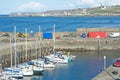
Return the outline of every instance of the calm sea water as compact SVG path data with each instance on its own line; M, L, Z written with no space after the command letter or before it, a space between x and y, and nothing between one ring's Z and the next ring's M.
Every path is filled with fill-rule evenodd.
M44 32L52 32L53 30L53 26L55 23L56 27L56 31L60 31L58 32L65 31L76 31L76 28L88 28L107 27L105 28L110 27L115 28L115 27L119 28L120 26L120 17L118 16L97 17L93 16L95 17L0 17L0 31L5 32L13 32L14 30L14 26L18 27L17 28L17 32L25 32L25 28L28 28L29 31L28 32L32 31L34 32L38 32L38 26L41 26L41 30ZM107 59L107 67L111 65L113 62L115 58L120 56L120 50L116 50L112 51L101 51L100 53L96 52L82 52L74 53L77 57L72 63L61 65L56 65L58 66L54 69L48 69L44 71L43 75L37 76L35 76L25 77L24 80L90 80L98 74L101 69L103 69L103 56L106 55Z
M101 70L103 70L103 66L104 62L103 56L106 56L107 57L106 61L107 63L107 67L111 65L115 60L116 57L117 59L120 55L120 50L114 50L110 51L101 51L98 53L97 51L81 52L72 53L74 54L78 57L72 62L68 64L61 64L57 65L55 69L48 69L44 71L43 75L37 76L25 77L24 80L90 80L97 75L100 71Z
M24 32L26 27L27 29L28 27L29 32L30 31L38 32L38 26L41 26L41 30L44 32L52 32L53 30L53 26L55 23L56 27L56 31L76 31L76 28L86 28L101 27L112 27L112 28L116 27L120 27L120 16L105 16L107 17L103 16L99 17L97 16L78 17L6 17L2 16L4 17L0 17L0 31L4 31L11 32L15 31L13 29L14 26L17 26L17 31L20 32Z

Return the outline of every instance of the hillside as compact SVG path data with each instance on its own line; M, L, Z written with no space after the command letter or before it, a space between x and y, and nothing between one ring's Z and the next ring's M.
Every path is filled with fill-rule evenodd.
M12 13L8 16L97 16L97 15L101 16L99 15L103 16L116 15L120 15L120 5L112 6L104 6L100 5L102 6L92 8L80 9L82 8L67 10L53 10L42 12L38 12L32 13L28 12L20 13Z

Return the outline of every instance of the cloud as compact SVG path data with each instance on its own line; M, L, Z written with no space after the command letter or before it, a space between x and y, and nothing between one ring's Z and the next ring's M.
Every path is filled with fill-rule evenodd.
M101 2L99 1L101 0L78 0L76 4L78 5L76 6L80 6L82 8L94 7L99 6Z
M76 5L77 6L81 8L88 8L100 6L100 4L102 4L106 6L116 5L120 5L120 0L77 0Z
M120 5L120 0L107 0L103 3L106 3L106 5Z
M21 5L17 8L19 11L30 11L28 12L36 11L34 12L40 11L46 8L47 8L47 6L39 2L36 2L32 1Z
M75 5L73 3L69 3L68 6L70 8L75 8Z

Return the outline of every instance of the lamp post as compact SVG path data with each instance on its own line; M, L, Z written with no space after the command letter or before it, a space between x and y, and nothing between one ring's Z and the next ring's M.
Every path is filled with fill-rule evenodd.
M104 56L104 70L106 70L106 56Z

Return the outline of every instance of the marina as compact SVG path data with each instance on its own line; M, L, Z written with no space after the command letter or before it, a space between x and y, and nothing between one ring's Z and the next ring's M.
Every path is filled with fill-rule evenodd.
M100 73L101 68L103 71L104 66L103 65L103 61L104 59L103 58L105 54L107 59L107 64L106 66L108 67L113 63L115 58L118 56L119 56L119 50L113 50L111 51L102 51L101 54L99 54L95 51L85 52L79 52L79 53L77 52L71 53L77 56L75 60L71 63L67 64L62 64L56 65L56 68L54 69L47 69L45 70L43 75L39 75L27 77L24 77L24 80L28 79L31 80L49 80L47 79L55 80L53 79L60 80L65 80L63 79L70 80L74 80L72 79L81 80L79 79L84 80L92 80L92 78L93 78L99 73ZM112 54L113 52L114 54L114 55ZM61 76L62 73L62 78ZM99 78L98 80L100 80Z
M120 40L120 36L108 36L112 33L119 33L119 28L87 28L89 27L83 28L76 28L76 31L72 32L56 32L55 28L52 28L54 27L48 29L44 32L45 29L41 30L36 27L37 31L33 33L33 31L30 31L29 28L25 28L24 31L20 32L22 28L20 30L19 24L14 31L14 29L7 32L3 32L4 30L0 32L0 44L1 62L3 69L8 76L8 78L17 78L12 75L17 74L19 74L19 70L14 69L17 67L21 68L23 74L20 76L23 76L23 80L49 80L47 79L56 80L65 80L63 79L70 80L74 80L72 79L79 80L91 80L91 79L95 80L98 78L94 79L94 77L98 74L104 72L104 56L106 56L106 68L108 68L114 62L115 58L119 57ZM62 77L59 75L63 74L63 76ZM8 68L12 66L12 69ZM26 74L27 71L30 74ZM56 25L56 29L57 29L57 25ZM55 26L55 25L51 25L54 26Z
M108 55L108 53L106 54L105 52L110 50L114 50L115 51L119 49L119 45L115 45L119 43L119 37L117 38L110 38L108 37L104 39L105 38L95 38L94 40L90 38L80 38L84 40L80 40L85 44L81 44L79 47L78 44L79 42L72 38L77 38L73 36L69 37L67 36L61 38L63 39L57 39L54 37L50 39L46 39L42 38L38 35L38 36L24 38L20 38L15 36L16 38L15 37L16 42L14 40L14 37L12 42L11 38L1 37L1 45L4 44L8 44L1 48L1 52L7 54L4 54L3 53L1 63L2 61L2 66L3 68L8 67L10 67L10 64L14 65L20 68L21 68L24 77L23 80L27 79L38 78L36 77L43 78L47 71L49 72L49 70L53 72L51 73L55 73L52 71L56 70L57 67L59 71L59 67L64 69L64 67L67 68L72 65L71 64L79 63L79 58L84 58L80 56L83 55L84 52L87 57L88 55L89 54L93 54L91 55L95 56L95 60L99 62L96 65L97 72L95 73L99 73L101 70L105 74L103 69L104 67L103 65L104 61L103 57L104 55ZM91 46L85 43L88 42L93 43L97 42L96 43L95 45L92 44L93 49L91 49ZM72 56L76 56L75 60L72 60L74 62L71 62L71 60L72 58L69 59L69 55ZM70 42L68 43L64 40L68 39L72 41L73 42L75 41L74 45L71 43ZM102 29L108 31L109 30L108 33L112 32L113 30L109 28L109 29ZM118 32L115 30L119 30L117 28L115 29L114 27L114 32ZM63 43L65 43L64 47L61 47L61 43L63 46ZM47 59L48 60L47 63L43 61ZM91 79L98 74L96 74L89 79ZM9 40L3 41L5 38ZM16 58L16 62L13 60ZM53 63L51 63L49 65L49 61ZM9 70L9 68L8 68L4 70ZM97 80L97 78L96 78L92 80ZM86 31L90 30L93 28L89 29ZM82 33L85 31L83 30L81 31L84 31L80 33ZM30 77L25 77L27 76L32 76ZM59 33L59 34L63 34L64 33ZM70 44L71 45L73 46L71 48ZM7 73L9 72L6 72L7 76L8 75ZM70 76L67 78L70 79ZM14 42L17 43L15 45ZM81 65L77 64L75 65L79 65L79 66ZM95 29L94 27L93 32ZM100 27L99 29L102 30ZM16 45L16 48L14 48L15 46ZM72 33L74 36L75 32L74 34ZM103 47L107 46L106 47L106 48ZM71 70L73 68L72 66ZM38 34L41 32L37 33ZM13 33L8 33L11 34ZM41 39L38 38L40 37ZM113 42L116 41L115 43ZM109 47L111 46L112 48ZM112 47L115 46L117 47ZM57 51L58 53L55 52ZM44 59L41 58L43 57ZM42 79L37 79L40 80ZM98 28L96 29L98 30ZM55 34L54 32L53 34ZM56 34L58 35L58 33ZM69 34L71 34L70 32ZM106 42L107 40L107 44ZM16 50L16 54L15 53ZM16 55L16 57L14 56ZM10 55L11 57L9 57ZM66 57L66 61L65 59ZM112 63L111 61L110 63ZM55 62L55 66L54 64ZM12 74L14 74L13 72ZM76 77L78 77L77 75ZM79 80L79 78L77 79ZM11 55L12 53L12 56ZM18 65L15 65L16 64ZM31 72L28 72L29 71ZM77 74L78 76L78 73Z

